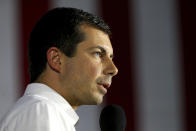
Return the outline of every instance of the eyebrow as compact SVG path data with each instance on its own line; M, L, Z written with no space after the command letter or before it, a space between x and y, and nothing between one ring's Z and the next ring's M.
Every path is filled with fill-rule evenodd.
M107 54L107 53L106 49L101 46L97 45L99 46L89 47L88 50L96 49L96 48L100 49L102 53ZM111 53L110 58L112 58L113 60L114 56L113 53L112 55Z

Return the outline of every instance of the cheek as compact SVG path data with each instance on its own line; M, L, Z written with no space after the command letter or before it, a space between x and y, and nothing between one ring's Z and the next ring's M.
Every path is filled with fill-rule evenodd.
M88 62L90 63L86 63L85 66L84 64L86 72L89 78L90 77L95 78L95 77L99 77L101 75L102 69L102 65L98 63L94 62L95 63L91 62Z

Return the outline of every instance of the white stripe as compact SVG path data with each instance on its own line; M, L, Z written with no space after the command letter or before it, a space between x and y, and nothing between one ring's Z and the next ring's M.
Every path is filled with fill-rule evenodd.
M140 131L183 131L184 125L183 126L182 105L182 87L181 74L180 47L177 25L177 4L175 0L133 0L134 17L135 21L134 22L136 40L135 42L136 64L137 72L136 70L137 86L137 102L139 106L136 108L138 112L139 121L137 127Z
M0 76L0 119L10 107L17 99L19 95L19 89L21 88L19 84L20 82L19 69L19 61L18 50L20 45L18 42L18 18L17 20L18 14L18 7L15 0L1 0L0 3L0 18L1 16L0 25L0 41L1 39L0 48Z

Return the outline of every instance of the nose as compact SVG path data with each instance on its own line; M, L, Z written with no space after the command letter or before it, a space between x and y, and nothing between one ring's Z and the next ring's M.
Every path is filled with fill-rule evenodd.
M108 62L107 60L106 65L104 70L104 74L107 75L113 76L117 75L118 71L118 70L114 63L112 59L108 59Z

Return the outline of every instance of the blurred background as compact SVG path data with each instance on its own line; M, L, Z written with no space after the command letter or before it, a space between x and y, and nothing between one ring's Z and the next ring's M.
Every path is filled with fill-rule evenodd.
M115 56L114 60L119 70L118 75L114 78L111 88L106 96L103 104L98 106L81 106L77 111L80 117L80 121L77 127L77 131L100 131L99 124L99 117L101 109L108 104L118 104L125 110L127 118L127 126L126 131L196 131L196 94L195 96L196 88L196 59L196 45L196 9L194 0L123 0L119 1L111 0L0 0L0 93L0 119L5 113L23 93L28 82L29 78L27 70L28 65L27 58L27 46L30 33L34 25L39 18L50 9L57 7L76 7L100 16L110 25L112 32L112 42Z

